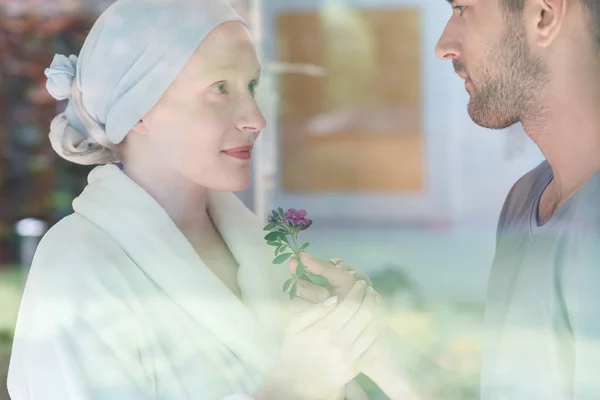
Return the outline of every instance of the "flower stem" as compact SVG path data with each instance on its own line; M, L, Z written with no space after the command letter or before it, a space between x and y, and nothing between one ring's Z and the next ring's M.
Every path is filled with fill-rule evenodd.
M291 232L291 236L293 244L293 246L294 246L292 250L297 254L298 247L297 243L297 239L296 237L297 233L295 232Z

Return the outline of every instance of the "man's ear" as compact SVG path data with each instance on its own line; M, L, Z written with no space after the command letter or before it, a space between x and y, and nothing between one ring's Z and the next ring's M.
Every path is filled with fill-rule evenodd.
M563 26L564 22L569 0L533 0L530 5L528 12L527 24L529 24L528 28L533 30L535 39L535 45L546 48L554 42Z

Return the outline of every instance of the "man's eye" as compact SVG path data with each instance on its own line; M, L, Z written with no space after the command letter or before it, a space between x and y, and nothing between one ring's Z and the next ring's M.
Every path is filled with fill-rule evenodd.
M465 10L466 6L456 5L455 4L452 8L459 11L459 15L461 15L462 16Z

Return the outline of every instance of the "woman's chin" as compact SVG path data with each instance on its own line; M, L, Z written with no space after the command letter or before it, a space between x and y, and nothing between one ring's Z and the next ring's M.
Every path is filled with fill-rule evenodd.
M216 185L211 185L213 190L228 192L237 192L246 190L250 186L251 178L250 174L246 175L248 176L244 176L234 177L232 176L228 179L214 184Z

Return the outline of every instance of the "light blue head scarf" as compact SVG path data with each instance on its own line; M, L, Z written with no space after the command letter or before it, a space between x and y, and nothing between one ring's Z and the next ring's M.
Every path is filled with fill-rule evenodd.
M53 148L62 158L81 164L103 164L119 161L114 149L141 118L155 105L187 63L204 38L216 27L228 21L239 21L247 26L246 22L232 7L220 0L118 0L99 17L87 37L79 56L56 55L46 72L48 92L57 100L69 99L68 108L51 122L50 140Z

